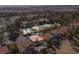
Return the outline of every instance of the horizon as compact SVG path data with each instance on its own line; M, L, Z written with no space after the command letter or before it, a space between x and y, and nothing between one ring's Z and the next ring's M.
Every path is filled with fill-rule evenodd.
M35 10L43 11L47 10L48 11L79 11L79 5L0 5L0 12L15 12L22 11L20 12L25 11L23 12L30 11L34 11L32 10L36 11Z

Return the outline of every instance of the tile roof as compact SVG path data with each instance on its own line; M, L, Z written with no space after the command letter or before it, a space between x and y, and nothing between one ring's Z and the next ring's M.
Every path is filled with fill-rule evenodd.
M8 46L2 46L4 47L0 47L0 54L8 53L9 51L7 47Z
M66 30L68 29L61 28L59 28L52 31L53 34L59 34L57 33L62 34L63 34L68 31Z
M38 40L39 41L47 39L47 36L41 35L33 35L29 37L31 41L32 40L34 42Z
M31 40L26 38L20 38L22 39L18 39L16 40L16 44L20 52L22 52L26 50L26 47L31 46L29 45L33 44Z

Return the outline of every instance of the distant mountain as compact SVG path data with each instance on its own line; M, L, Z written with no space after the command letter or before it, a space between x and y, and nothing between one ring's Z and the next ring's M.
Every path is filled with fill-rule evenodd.
M0 5L0 12L16 12L25 11L25 12L38 10L41 11L46 11L44 10L53 11L79 11L79 5Z

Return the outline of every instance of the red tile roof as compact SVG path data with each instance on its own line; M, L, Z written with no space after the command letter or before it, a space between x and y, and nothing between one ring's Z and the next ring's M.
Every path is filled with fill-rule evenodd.
M43 35L33 35L29 37L33 42L38 41L36 40L40 41L43 40L47 40L47 36Z
M26 47L27 47L31 44L33 44L31 40L27 39L24 39L20 38L22 39L17 39L16 44L20 52L21 52L25 51Z
M0 47L0 54L8 53L9 51L7 47L8 46L2 46L4 47Z
M33 42L38 41L36 40L40 41L45 39L44 38L37 35L33 35L29 37Z

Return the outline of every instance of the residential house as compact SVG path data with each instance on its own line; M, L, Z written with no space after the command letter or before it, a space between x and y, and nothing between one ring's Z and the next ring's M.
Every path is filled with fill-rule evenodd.
M8 46L1 46L0 49L0 54L4 54L9 53L9 51L7 47Z
M31 45L33 45L33 43L30 39L23 36L20 36L20 37L16 39L16 44L18 49L20 53L24 53L22 52L26 51L26 48Z

